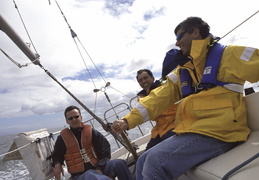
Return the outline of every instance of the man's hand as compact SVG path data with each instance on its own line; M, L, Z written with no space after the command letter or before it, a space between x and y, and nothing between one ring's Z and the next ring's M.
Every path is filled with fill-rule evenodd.
M64 172L61 164L60 163L56 163L58 164L55 164L54 168L54 172L53 173L56 180L60 180L61 178L61 173L64 177Z
M124 131L128 129L128 124L126 120L125 119L121 119L119 120L115 120L112 125L111 128L116 134L120 134Z
M101 174L103 174L102 170L98 169L96 169L97 172Z

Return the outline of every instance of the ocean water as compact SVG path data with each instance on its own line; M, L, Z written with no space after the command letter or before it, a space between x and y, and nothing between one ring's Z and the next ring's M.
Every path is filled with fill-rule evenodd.
M3 157L1 157L0 160L0 180L30 180L32 179L29 174L29 172L26 167L23 161L24 160L17 160L3 161ZM17 134L13 134L13 135L0 136L0 155L7 153L11 146L14 140L15 136L17 136ZM55 130L50 132L55 132L56 130L57 129L52 129Z
M25 165L22 161L23 160L18 160L8 161L4 162L2 159L4 158L2 157L1 156L0 163L0 180L17 180L15 179L29 180L30 178L29 173ZM4 154L4 153L8 152L8 151L10 147L13 142L15 135L7 135L5 136L1 136L0 139L0 155Z
M3 161L3 157L0 157L0 180L30 180L32 179L29 174L29 172L26 167L23 161L24 160L17 160ZM14 140L14 137L18 134L16 134L12 135L0 136L0 155L7 153L11 146ZM138 128L137 128L130 130L128 134L129 138L133 141L141 136L141 134L138 130ZM115 142L114 138L110 135L106 136L111 145L111 150L112 152L118 149L117 143ZM149 133L152 126L148 123L149 124L145 124L141 125L142 132L145 134ZM53 133L61 130L63 128L56 128L54 129L49 129L48 131L49 133ZM101 127L97 127L96 129L105 135L107 134ZM65 168L65 175L62 180L68 179L69 175ZM54 137L56 140L55 136Z

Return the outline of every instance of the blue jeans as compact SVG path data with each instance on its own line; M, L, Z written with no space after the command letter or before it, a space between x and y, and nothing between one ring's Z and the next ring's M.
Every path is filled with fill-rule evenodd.
M116 177L119 179L117 180L133 180L133 177L129 170L125 161L121 159L113 159L115 160L110 160L106 165L104 170L103 173L109 176Z
M108 161L103 171L103 174L101 174L95 170L91 169L88 170L82 174L82 175L71 178L68 180L106 180L110 180L112 179L107 176L114 177L118 177L119 180L133 180L133 177L130 172L125 161L121 159L116 159Z
M70 178L69 180L88 180L86 179L93 180L110 180L112 179L107 176L102 174L101 174L95 170L94 169L90 169L88 170L82 174L78 176Z
M161 142L166 139L176 134L174 133L176 132L171 131L174 129L172 129L168 131L161 137L158 135L154 138L151 138L147 145L146 150L147 150Z
M224 142L211 137L193 133L185 133L187 134L175 135L163 141L157 145L150 149L146 151L138 158L136 170L136 180L170 180L176 178L180 176L193 167L228 151L234 147L239 143Z

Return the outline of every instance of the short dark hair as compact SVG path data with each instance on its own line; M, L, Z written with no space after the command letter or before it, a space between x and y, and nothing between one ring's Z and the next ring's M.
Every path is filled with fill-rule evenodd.
M193 33L194 29L198 28L200 31L200 35L201 35L203 39L207 37L210 32L210 26L204 21L199 17L189 17L183 21L179 24L177 26L174 31L175 35L176 35L179 30L179 29L183 29L183 30L188 32L189 33Z
M141 73L146 72L147 72L149 76L154 77L152 72L148 69L141 69L137 71L137 75L136 78L138 82L138 77Z
M66 115L66 113L74 109L77 109L80 115L81 115L81 111L80 110L77 106L72 105L70 106L69 106L65 109L64 114L65 118L67 118Z

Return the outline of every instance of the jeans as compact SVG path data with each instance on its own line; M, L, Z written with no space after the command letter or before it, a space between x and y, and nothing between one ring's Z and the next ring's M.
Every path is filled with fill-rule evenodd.
M166 139L176 134L174 133L176 132L171 131L174 129L172 129L168 131L161 137L158 135L154 138L151 138L147 145L146 150L147 150L161 142Z
M125 161L121 159L113 159L115 160L110 160L106 165L104 170L103 173L109 176L116 177L119 179L117 180L133 180L133 177L129 170Z
M137 162L136 169L136 180L171 180L180 176L193 167L228 151L240 143L234 142L224 142L214 138L199 134L191 133L185 133L187 134L175 135L163 141L157 145L146 151L139 157Z
M113 177L117 177L118 179L119 180L133 180L133 177L130 172L125 161L121 159L116 159L108 161L103 171L103 174L101 174L95 170L91 169L88 170L82 174L82 175L70 178L69 180L89 180L110 180L112 179L107 176Z
M102 174L101 174L95 170L94 169L90 169L88 170L82 174L78 176L70 178L69 180L89 180L87 179L92 180L110 180L112 179L107 176Z

